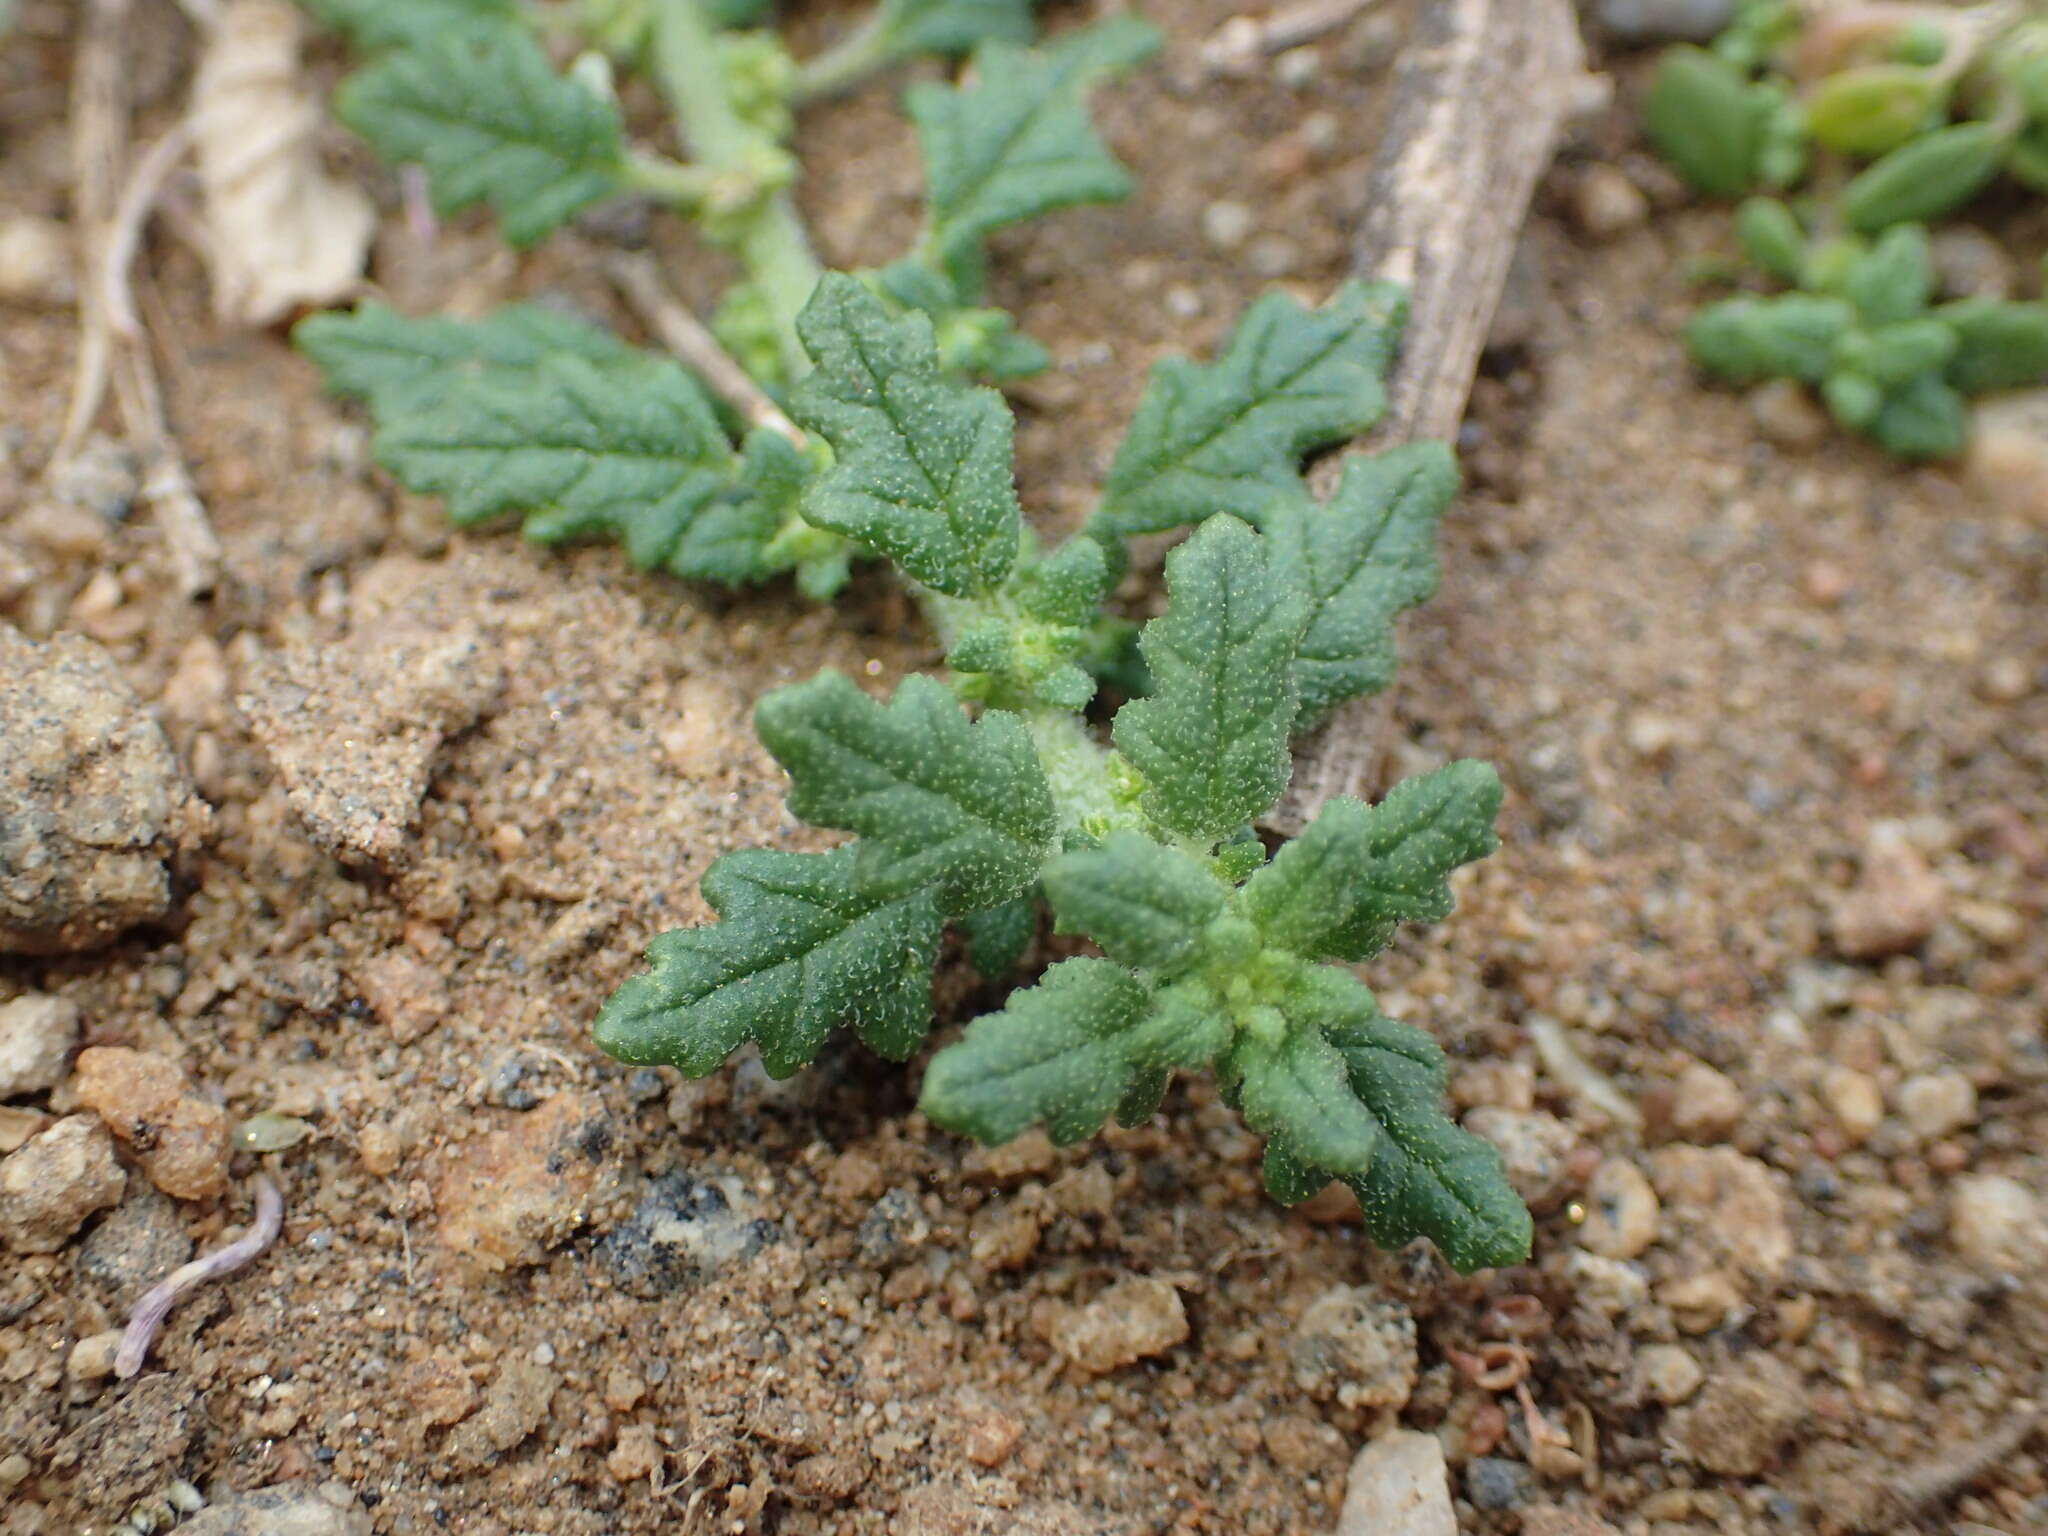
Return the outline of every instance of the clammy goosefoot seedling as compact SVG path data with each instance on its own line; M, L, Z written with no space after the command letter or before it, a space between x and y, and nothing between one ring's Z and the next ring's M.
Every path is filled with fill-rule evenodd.
M365 399L378 426L372 451L410 490L443 495L459 524L518 514L536 541L616 537L638 566L734 585L791 573L809 595L828 596L844 584L857 545L796 513L797 494L825 457L792 440L775 402L811 368L796 323L822 272L789 193L799 167L788 146L797 107L916 54L972 55L969 76L956 85L922 80L905 93L926 171L925 221L912 250L859 278L891 314L926 314L947 373L999 381L1043 369L1048 355L985 300L985 243L994 232L1064 207L1125 197L1131 182L1088 121L1088 91L1157 48L1157 30L1132 15L1111 17L1032 48L1031 0L883 0L839 48L798 64L772 31L747 28L767 7L756 0L593 0L546 6L515 0L303 0L311 11L344 31L369 62L341 85L336 109L387 161L421 166L436 207L448 212L486 204L509 243L530 246L598 202L636 195L689 219L702 239L733 254L742 275L727 290L710 327L748 383L743 400L715 398L698 374L557 311L521 304L474 321L409 318L375 303L302 321L295 336L336 392ZM613 68L648 74L669 103L683 160L631 145L612 85ZM555 68L544 39L563 36L586 49L565 72Z
M721 922L654 938L648 970L620 987L596 1021L597 1042L617 1058L706 1074L749 1041L777 1077L802 1068L842 1023L884 1057L909 1058L932 1027L931 977L946 924L964 928L976 967L999 976L1020 963L1044 901L1060 931L1090 938L1103 954L1063 959L931 1060L920 1104L935 1123L995 1144L1040 1123L1061 1143L1155 1114L1174 1072L1210 1068L1266 1145L1266 1186L1290 1204L1340 1177L1357 1191L1373 1238L1385 1246L1428 1235L1461 1270L1520 1261L1532 1230L1495 1151L1443 1115L1444 1056L1425 1033L1387 1018L1350 967L1377 954L1399 923L1445 918L1452 871L1492 850L1501 787L1489 766L1462 761L1397 786L1379 806L1339 798L1272 857L1252 828L1289 782L1291 735L1343 700L1384 687L1392 671L1391 619L1435 588L1434 528L1457 483L1448 451L1428 443L1352 460L1327 504L1309 498L1300 457L1344 421L1376 415L1402 312L1396 290L1352 284L1320 312L1262 299L1218 363L1157 368L1087 529L1047 550L1024 527L1011 472L1012 418L999 395L948 376L928 316L895 313L854 278L829 275L799 320L815 368L789 397L792 415L831 446L835 461L801 491L802 517L891 557L921 595L947 648L952 680L912 675L884 702L833 672L763 698L756 727L791 779L789 807L809 824L855 834L829 853L747 850L717 859L701 886ZM1166 562L1167 609L1141 632L1144 692L1117 709L1105 744L1083 714L1098 690L1085 659L1130 534L1199 525Z
M1744 253L1764 274L1794 290L1773 298L1731 300L1704 310L1687 332L1692 354L1704 368L1736 383L1788 377L1815 387L1836 421L1905 458L1934 459L1961 453L1969 432L1966 396L2048 381L2048 305L1980 295L1937 307L1925 222L1961 208L2003 175L2034 191L2048 190L2048 15L2014 0L1953 7L1875 0L1826 10L1779 0L1747 0L1710 48L1677 47L1663 57L1646 106L1649 136L1679 171L1703 192L1730 197L1776 189L1791 201L1752 195L1737 214Z

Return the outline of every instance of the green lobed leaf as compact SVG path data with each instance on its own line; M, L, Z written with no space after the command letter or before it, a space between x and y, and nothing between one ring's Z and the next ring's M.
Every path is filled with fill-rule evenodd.
M1736 231L1746 256L1765 271L1784 282L1796 284L1806 260L1808 241L1806 233L1795 215L1781 200L1765 197L1749 197L1739 206L1736 213Z
M1269 1150L1276 1150L1274 1183L1286 1188L1295 1169L1315 1168L1327 1177L1362 1178L1371 1168L1379 1140L1379 1124L1352 1090L1346 1058L1314 1027L1292 1027L1277 1041L1267 1041L1248 1031L1240 1035L1219 1071L1237 1084L1241 1109L1248 1126L1269 1138Z
M922 81L906 92L905 107L916 126L926 169L929 225L923 248L932 266L950 273L974 266L981 242L997 229L1073 205L1120 200L1131 192L1130 176L1104 146L1088 117L1085 92L1104 72L1130 63L1130 25L1116 27L1107 41L1088 37L1037 53L997 41L976 49L973 84L957 87Z
M579 82L556 72L535 37L508 28L441 31L427 41L387 54L345 81L337 96L337 113L388 162L424 165L436 207L447 213L485 202L495 210L508 243L530 246L592 203L622 189L625 148L617 105Z
M1291 771L1289 739L1299 703L1290 667L1309 614L1308 596L1298 583L1276 579L1262 538L1233 517L1216 516L1204 523L1166 561L1167 611L1146 625L1139 645L1155 682L1152 696L1125 704L1112 724L1115 743L1146 780L1142 809L1156 824L1187 836L1216 842L1268 808L1285 788Z
M856 878L862 890L893 897L930 886L944 915L957 916L999 904L1027 889L1050 854L1056 822L1050 792L1029 736L1017 717L997 710L971 722L947 686L921 674L907 678L888 705L873 700L841 674L826 672L806 683L780 689L762 700L755 713L761 739L791 775L790 810L808 823L861 833Z
M1488 855L1497 845L1494 827L1503 792L1492 766L1468 759L1399 783L1377 807L1344 796L1330 801L1302 834L1283 847L1243 888L1243 909L1270 943L1306 958L1362 961L1382 949L1399 923L1441 921L1455 906L1446 882L1456 867Z
M795 517L814 466L783 433L763 427L747 435L736 480L697 513L666 560L667 567L677 576L734 586L763 581L794 564L792 553L779 545ZM837 535L819 534L818 539L837 540Z
M964 917L960 922L968 940L968 958L976 972L986 980L1001 980L1019 967L1038 930L1038 902L1030 891L1002 904Z
M1831 368L1834 346L1855 324L1855 312L1845 300L1793 292L1768 299L1736 298L1708 306L1693 317L1685 330L1687 345L1696 362L1709 371L1736 384L1784 376L1816 384Z
M1042 880L1060 932L1081 933L1096 941L1110 958L1135 968L1170 976L1192 964L1200 954L1203 927L1223 909L1229 892L1197 859L1134 831L1118 831L1099 846L1070 850L1047 867Z
M1442 1051L1424 1032L1384 1017L1362 982L1335 967L1322 967L1316 976L1318 997L1300 1011L1344 1058L1354 1094L1379 1126L1379 1140L1368 1172L1347 1180L1358 1196L1372 1240L1382 1248L1395 1249L1420 1236L1431 1239L1460 1273L1520 1263L1528 1257L1534 1232L1531 1216L1508 1182L1501 1154L1488 1143L1454 1125L1443 1112L1442 1099L1447 1073Z
M414 389L430 400L472 380L511 371L528 373L554 354L570 354L597 363L658 360L625 344L609 332L569 314L536 304L514 304L472 321L439 316L407 316L375 301L365 301L352 311L323 311L308 316L293 327L293 344L320 368L327 389L340 396L368 401L379 418L404 409L403 399Z
M1679 46L1663 55L1645 105L1645 124L1650 139L1687 181L1709 194L1732 197L1746 193L1756 180L1769 98L1758 93L1738 67L1697 47Z
M1228 1040L1229 1026L1220 1014L1159 1005L1142 981L1109 960L1077 957L1051 966L1038 986L1015 992L1002 1011L973 1020L962 1039L937 1053L926 1072L919 1106L933 1123L992 1145L1008 1141L1040 1122L1056 1143L1068 1144L1096 1132L1113 1112L1128 1125L1147 1104L1155 1105L1168 1072L1211 1062Z
M420 46L446 34L480 27L513 29L524 24L524 12L517 0L299 0L300 6L324 24L344 33L357 50L367 53L393 47Z
M1947 80L1932 70L1899 63L1879 62L1839 71L1824 78L1812 92L1806 106L1806 126L1816 141L1830 150L1866 157L1881 155L1901 145L1929 123L1930 116L1944 104L1950 87Z
M1922 225L1899 225L1886 230L1867 251L1848 265L1841 294L1854 305L1865 324L1883 325L1912 319L1925 311L1934 288L1935 276L1928 232Z
M622 538L636 564L647 567L667 560L697 512L731 480L735 466L733 451L705 393L692 376L672 362L637 357L602 365L574 355L556 355L529 370L489 372L434 394L408 396L408 408L385 419L374 440L375 454L408 488L445 495L451 518L464 525L505 513L523 513L526 535L545 543L599 533Z
M2031 386L2048 379L2048 303L1967 299L1940 306L1933 314L1957 336L1958 347L1946 370L1947 381L1966 395Z
M881 0L875 21L885 40L884 51L892 59L922 53L953 55L965 53L986 42L1028 43L1034 34L1033 0Z
M1991 124L1974 122L1949 125L1911 140L1870 165L1847 184L1838 200L1841 214L1851 229L1872 234L1897 223L1924 223L1968 202L1995 177L2010 145L2011 134Z
M886 899L862 891L854 878L858 850L850 846L822 854L753 849L720 857L702 879L703 896L724 921L658 935L647 948L651 969L628 980L607 1001L594 1026L598 1046L623 1062L671 1065L694 1077L712 1071L743 1042L756 1041L770 1075L784 1077L812 1060L834 1026L850 1023L872 1049L891 1059L904 1059L921 1044L931 1021L931 980L942 924L928 891Z
M1868 429L1871 436L1890 452L1906 459L1925 460L1948 458L1961 454L1968 441L1969 419L1967 403L1955 389L1934 374L1922 374L1888 395Z
M1435 532L1460 483L1455 458L1442 443L1417 443L1347 460L1340 486L1327 503L1319 505L1305 497L1283 499L1261 518L1279 582L1304 589L1310 593L1310 616L1292 668L1300 703L1294 729L1306 730L1342 701L1383 690L1392 681L1396 664L1393 621L1399 613L1428 599L1438 587Z
M789 401L793 417L831 443L838 460L808 489L803 517L886 553L918 581L950 596L974 596L999 586L1016 561L1023 523L1012 480L1012 416L998 393L952 380L940 368L929 319L915 311L892 319L880 300L850 275L828 272L799 318L799 332L816 365Z
M1253 520L1277 493L1298 489L1303 454L1356 435L1377 421L1385 409L1383 382L1406 318L1405 291L1394 285L1347 282L1320 310L1307 308L1285 293L1271 291L1248 308L1217 361L1207 366L1172 358L1157 364L1107 478L1095 525L1119 537L1194 524L1220 510Z

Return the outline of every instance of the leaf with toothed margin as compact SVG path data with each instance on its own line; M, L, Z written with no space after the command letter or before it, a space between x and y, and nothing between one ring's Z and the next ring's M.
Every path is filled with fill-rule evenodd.
M1206 366L1175 358L1156 364L1131 426L1113 462L1092 526L1114 537L1162 531L1227 512L1254 521L1276 495L1300 490L1302 457L1313 450L1354 437L1377 421L1386 407L1383 383L1407 315L1405 291L1393 284L1346 283L1321 309L1308 309L1283 292L1268 293L1247 309L1218 360Z
M1339 703L1384 690L1395 672L1394 620L1401 611L1427 600L1437 589L1436 529L1459 486L1456 464L1448 449L1438 443L1418 443L1348 460L1338 489L1327 503L1285 497L1259 519L1284 580L1306 586L1311 594L1310 618L1292 666L1300 701L1296 731L1309 729Z
M1369 1171L1379 1142L1377 1121L1351 1090L1346 1060L1315 1027L1290 1027L1278 1041L1267 1041L1249 1032L1241 1034L1218 1069L1225 1082L1234 1083L1246 1124L1269 1138L1269 1151L1276 1149L1281 1176L1268 1181L1288 1188L1288 1170L1310 1167L1324 1171L1326 1177L1362 1177Z
M1447 881L1455 868L1489 854L1498 844L1493 828L1503 793L1496 773L1488 763L1467 760L1399 783L1377 807L1344 796L1330 801L1307 829L1251 877L1243 891L1243 909L1270 943L1306 958L1363 961L1382 949L1400 922L1438 922L1454 908Z
M1275 579L1261 537L1232 517L1213 517L1167 558L1168 608L1146 626L1139 645L1153 678L1152 696L1123 705L1113 724L1116 744L1147 781L1142 807L1156 823L1188 836L1217 842L1272 805L1286 785L1291 769L1288 741L1298 707L1290 666L1309 611L1305 591Z
M436 209L449 214L483 202L495 210L505 239L515 246L530 246L595 202L619 192L627 186L625 137L617 104L574 78L556 72L536 37L512 27L452 28L383 55L344 82L336 97L337 114L389 163L423 165Z
M1055 1143L1066 1144L1093 1134L1114 1113L1127 1125L1151 1111L1171 1069L1205 1065L1227 1043L1229 1027L1220 1014L1160 997L1130 972L1108 960L1078 957L1050 967L1039 985L1015 993L1002 1011L975 1019L962 1039L935 1055L925 1077L919 1106L934 1123L993 1145L1009 1141L1035 1123L1043 1123Z
M1229 891L1193 857L1136 832L1119 831L1097 846L1070 850L1048 866L1042 879L1060 931L1081 933L1096 941L1113 960L1168 977L1192 964L1199 954L1204 926L1223 909Z
M858 850L850 846L822 854L751 850L727 855L714 862L701 884L704 896L722 922L658 935L647 949L651 968L627 981L609 999L594 1026L598 1045L622 1062L673 1066L694 1077L711 1072L745 1041L757 1042L770 1075L783 1078L812 1060L834 1027L851 1024L871 1048L892 1060L908 1057L924 1039L931 1021L931 980L942 922L927 890L887 899L861 892L854 879Z
M1012 479L1012 417L999 393L952 379L940 366L930 320L915 311L894 318L875 295L852 276L828 272L798 319L799 333L816 366L790 398L791 415L832 444L837 462L809 485L802 506L805 519L884 553L920 582L952 597L989 593L1009 574L1019 554L1022 520Z
M345 34L354 47L367 53L394 47L423 45L452 32L475 28L519 28L525 20L519 0L299 0L300 6L324 24Z
M326 311L307 316L292 329L293 344L320 368L326 388L335 395L367 401L379 423L408 410L415 395L428 404L480 378L528 374L555 354L574 354L600 366L639 360L651 366L661 360L654 354L637 351L606 331L576 317L535 303L506 306L475 320L405 315L375 301L364 301L352 311Z
M1148 24L1126 15L1086 28L1036 52L1000 42L985 44L975 54L972 83L956 87L927 82L911 87L904 104L916 127L925 162L930 223L922 258L972 292L981 243L997 229L1076 204L1119 200L1130 194L1131 178L1102 143L1087 114L1086 91L1100 76L1128 68L1158 46L1158 32Z
M1358 1196L1372 1241L1389 1250L1428 1236L1460 1273L1521 1263L1529 1256L1533 1231L1531 1216L1508 1180L1501 1154L1490 1144L1455 1125L1441 1109L1447 1070L1442 1050L1424 1032L1384 1016L1364 985L1348 972L1327 965L1316 969L1312 993L1290 1009L1290 1020L1318 1029L1345 1061L1352 1091L1378 1124L1379 1139L1369 1170L1346 1179Z
M506 513L523 514L526 535L544 543L600 534L621 538L635 563L645 568L666 562L699 510L734 479L736 457L707 396L692 376L670 361L635 357L609 364L561 354L528 369L488 372L430 400L418 394L381 424L373 445L377 459L412 490L443 494L453 521L467 525Z
M1029 736L1016 716L994 710L971 722L950 688L918 674L907 678L887 705L872 699L841 674L826 672L808 682L778 690L760 701L756 717L760 738L791 775L790 810L806 822L861 834L854 879L862 890L892 897L930 886L943 914L954 918L1002 903L1031 886L1052 850L1056 822L1050 790Z

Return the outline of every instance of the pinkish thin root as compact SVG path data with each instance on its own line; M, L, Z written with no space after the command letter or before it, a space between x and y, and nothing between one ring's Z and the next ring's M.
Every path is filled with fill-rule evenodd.
M115 1374L121 1379L133 1378L141 1369L154 1338L173 1305L186 1292L209 1279L243 1267L270 1246L281 1230L283 1211L282 1198L275 1184L267 1176L258 1175L255 1181L255 1217L248 1231L238 1240L180 1267L143 1297L132 1314L115 1357Z

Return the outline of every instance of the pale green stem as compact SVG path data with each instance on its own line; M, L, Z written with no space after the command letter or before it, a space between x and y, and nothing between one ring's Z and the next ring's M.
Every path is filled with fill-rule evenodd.
M654 16L654 74L676 118L680 134L694 163L709 173L750 173L770 143L740 116L728 94L718 55L717 32L698 0L657 0ZM809 371L809 362L796 333L796 317L810 297L822 274L790 195L786 190L767 195L745 221L734 246L751 279L760 287L770 305L787 376L792 380Z
M852 32L836 44L801 64L792 93L792 102L802 104L843 94L872 74L894 63L896 59L878 7Z
M1064 835L1090 822L1099 828L1122 824L1139 825L1135 812L1117 803L1113 795L1109 751L1094 738L1082 716L1065 710L1038 707L1023 716L1053 797L1059 829Z

